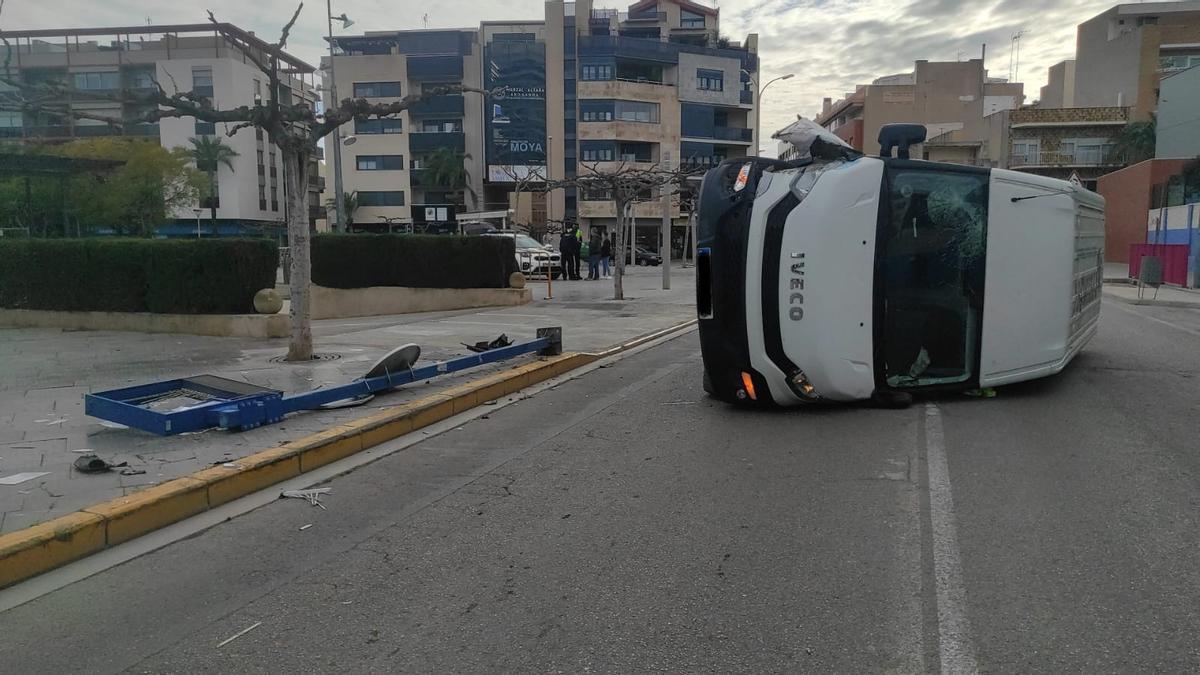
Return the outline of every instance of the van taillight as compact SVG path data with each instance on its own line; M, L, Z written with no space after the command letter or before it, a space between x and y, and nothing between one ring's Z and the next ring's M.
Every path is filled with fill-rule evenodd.
M711 248L698 248L696 260L697 278L697 303L698 315L700 319L708 319L713 317L712 297Z

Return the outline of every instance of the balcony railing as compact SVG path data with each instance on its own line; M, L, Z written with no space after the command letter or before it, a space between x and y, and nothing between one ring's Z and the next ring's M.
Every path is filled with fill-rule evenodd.
M753 104L754 100L754 93L749 90L743 90L739 92L740 99L740 103L745 104Z
M617 36L580 36L578 43L578 52L580 56L595 57L611 56L669 63L678 63L678 53L685 53L736 58L741 61L741 67L753 72L757 70L757 55L742 49L715 48L670 42L663 42L653 39Z
M666 13L661 11L644 11L640 12L632 12L628 15L626 20L630 22L649 21L659 22L666 19Z
M1044 151L1034 153L1014 154L1010 156L1009 166L1013 168L1039 166L1061 166L1065 167L1076 166L1080 167L1121 165L1125 162L1122 157L1098 151L1078 151L1074 153L1067 153Z
M463 94L449 94L429 97L418 102L408 110L410 116L433 115L447 115L452 117L464 115L465 105Z
M705 138L725 141L729 141L749 143L752 142L753 131L747 128L715 126L708 130L683 129L682 136L692 138Z
M465 151L465 141L464 132L416 132L410 134L409 143L409 150L414 153L431 151L440 148L448 148L453 151L460 152Z

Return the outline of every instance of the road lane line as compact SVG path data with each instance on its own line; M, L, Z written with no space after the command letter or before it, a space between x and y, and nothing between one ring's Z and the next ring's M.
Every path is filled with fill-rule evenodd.
M248 633L261 625L263 621L259 621L223 641L217 645L217 648L221 648L240 637Z
M954 675L979 672L971 640L961 562L957 540L953 503L940 411L936 405L930 403L926 405L925 425L934 573L936 591L939 649L942 673Z
M1130 307L1125 307L1117 303L1110 303L1107 307L1113 307L1120 310L1176 329L1194 336L1200 337L1200 332L1174 323L1166 320L1155 317L1140 311L1135 310Z

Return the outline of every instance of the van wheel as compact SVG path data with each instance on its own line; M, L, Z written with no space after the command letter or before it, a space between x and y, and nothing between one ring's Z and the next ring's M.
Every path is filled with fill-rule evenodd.
M911 406L913 402L913 396L907 392L877 391L872 396L871 401L876 407L888 409L905 409Z

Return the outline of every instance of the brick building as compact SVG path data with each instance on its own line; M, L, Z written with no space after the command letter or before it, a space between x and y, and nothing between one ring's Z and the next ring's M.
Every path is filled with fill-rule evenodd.
M1189 160L1182 159L1151 159L1102 176L1098 181L1097 191L1106 198L1106 261L1128 263L1130 244L1146 242L1148 214L1153 205L1152 201L1156 186L1163 185L1182 170Z

